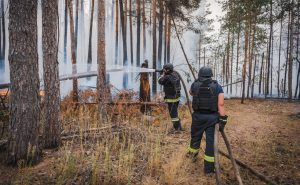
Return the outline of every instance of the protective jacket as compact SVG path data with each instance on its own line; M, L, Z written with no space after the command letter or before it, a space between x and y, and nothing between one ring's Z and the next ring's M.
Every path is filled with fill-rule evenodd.
M218 102L217 85L217 81L215 81L210 78L203 80L200 79L195 82L193 86L193 96L192 107L195 112L206 113L216 113L218 110Z
M172 72L168 74L166 74L160 78L159 79L158 81L160 85L163 85L163 89L165 94L165 100L167 101L171 99L178 99L178 101L180 97L180 93L181 87L179 74L175 71Z

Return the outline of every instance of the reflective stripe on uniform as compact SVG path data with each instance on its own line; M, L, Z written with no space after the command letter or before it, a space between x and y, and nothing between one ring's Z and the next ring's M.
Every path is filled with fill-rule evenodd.
M168 103L172 103L179 102L180 101L180 97L179 97L175 99L165 99L165 102Z
M171 118L172 123L173 122L180 121L180 119L178 118Z
M190 147L188 147L188 151L192 153L198 153L199 151L199 149L194 149Z
M211 156L204 155L204 160L208 162L214 162L214 158L215 157Z
M160 76L158 79L158 82L162 77L164 76Z

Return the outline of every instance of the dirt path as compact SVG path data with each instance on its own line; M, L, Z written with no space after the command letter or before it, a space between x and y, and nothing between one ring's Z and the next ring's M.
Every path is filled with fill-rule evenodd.
M256 100L248 101L243 106L239 100L230 100L226 102L226 112L230 117L229 122L226 127L226 131L231 143L235 157L245 162L260 172L269 177L278 184L300 184L300 147L299 143L300 139L300 121L299 116L300 108L300 104L294 103L267 101L260 101ZM163 184L215 184L214 177L208 177L203 174L203 153L200 154L199 159L196 163L192 163L185 158L186 149L189 138L189 128L190 120L184 120L184 125L187 131L182 134L172 135L167 135L168 145L164 147L164 156L170 156L165 158L163 166L164 176L162 179ZM230 162L225 158L221 156L221 166L222 178L225 184L237 184L235 180L232 168ZM245 184L251 184L255 185L264 183L248 172L247 170L241 169L241 174ZM223 141L221 144L222 151L226 151Z

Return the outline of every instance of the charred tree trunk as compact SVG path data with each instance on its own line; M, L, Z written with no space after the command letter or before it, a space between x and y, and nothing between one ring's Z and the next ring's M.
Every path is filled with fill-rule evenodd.
M136 55L137 53L136 59L138 68L140 65L140 43L141 27L140 29L141 25L141 7L140 9L141 5L140 0L136 0L137 6L137 48Z
M153 27L152 25L153 31L153 44L152 42L153 46L152 53L153 65L153 69L156 69L157 67L157 62L156 64L157 56L157 46L156 29L156 0L153 0L152 2L152 6L153 22ZM157 76L155 72L153 75L152 88L152 90L154 94L157 92Z
M150 88L149 77L149 73L140 73L140 101L143 102L149 102L151 101L150 96ZM141 105L140 111L143 113L146 113L150 108L149 106L145 105ZM148 63L146 60L142 65L141 67L144 68L148 68Z
M98 50L97 54L98 66L97 90L98 96L98 108L100 115L100 121L104 121L107 115L106 104L109 94L108 95L109 89L107 88L106 79L106 68L105 39L105 1L103 0L98 0L98 46L97 50Z
M72 0L69 0L68 5L69 9L70 21L70 30L71 40L70 38L71 46L72 64L72 74L76 74L77 72L77 68L76 63L77 65L76 56L75 49L76 51L75 44L75 39L74 26L73 13L73 9ZM78 81L77 79L73 79L73 93L72 91L73 96L73 100L74 102L78 102L79 97L78 96Z
M44 103L45 114L44 133L44 148L54 148L58 147L61 143L60 135L61 133L61 129L59 121L60 101L60 87L59 76L57 55L58 51L58 31L57 33L58 25L58 2L56 1L42 0L43 36L43 49L44 87L45 92Z
M65 4L64 15L65 13L64 17L65 15L64 20L64 63L68 62L67 61L67 44L68 28L68 0L65 0Z
M133 35L132 20L132 0L130 0L129 3L129 10L130 12L129 17L130 15L129 20L129 21L130 27L129 25L130 33L130 49L131 63L132 67L133 65Z
M41 149L39 145L39 132L38 127L40 119L39 88L38 60L37 43L37 11L38 1L26 0L21 1L17 0L10 0L9 3L9 28L10 32L9 37L9 56L11 89L10 100L10 114L9 137L7 162L12 165L17 165L19 161L23 161L26 164L31 165L37 163L40 159L41 153ZM23 98L25 94L27 98Z
M118 51L119 37L118 32L119 34L119 5L118 1L120 0L116 0L116 5L115 12L116 16L115 25L115 64L119 64L118 63L119 58L118 53L119 55Z
M92 5L91 10L90 21L89 36L88 54L87 64L92 64L92 35L93 25L94 9L94 0L92 0Z
M163 6L164 8L163 4L163 0L159 0L159 9L160 7L159 16L159 32L158 49L158 68L161 69L162 67L162 43L163 37L162 39L163 35L163 18L164 16L163 11L164 13Z

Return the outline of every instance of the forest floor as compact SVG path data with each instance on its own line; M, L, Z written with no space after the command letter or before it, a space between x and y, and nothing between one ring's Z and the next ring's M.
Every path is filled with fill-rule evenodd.
M138 108L125 108L121 106L115 107L110 110L118 110L118 113L112 113L114 124L98 125L95 121L96 113L90 106L83 106L75 113L62 105L63 135L63 146L56 150L44 150L42 162L33 167L25 167L20 164L15 168L5 166L3 160L0 166L0 184L143 184L147 185L166 184L215 184L215 176L206 176L203 172L203 152L200 152L199 160L193 163L185 157L190 136L190 127L191 119L186 107L180 107L180 115L185 130L181 133L168 133L171 123L165 108L155 108L151 116L146 116L139 113ZM295 185L300 184L300 102L289 103L284 101L264 100L247 100L245 104L240 104L240 100L225 100L226 111L230 118L225 130L232 146L235 157L243 161L278 184ZM230 161L221 156L220 162L223 184L237 184ZM265 184L245 169L240 168L243 181L245 185ZM227 151L222 140L220 146L222 150ZM0 156L4 156L3 151Z

